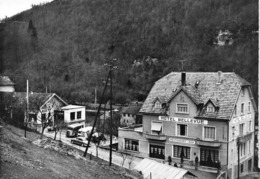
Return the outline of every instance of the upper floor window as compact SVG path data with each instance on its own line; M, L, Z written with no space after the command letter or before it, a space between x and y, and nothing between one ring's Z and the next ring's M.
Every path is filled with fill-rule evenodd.
M241 96L244 97L245 93L245 89L242 89L241 94L242 92Z
M244 133L244 123L243 123L239 125L239 134L241 137Z
M249 121L249 124L248 129L250 133L251 131L252 121Z
M215 127L211 127L205 126L204 129L204 139L211 139L215 140L216 136L215 135Z
M177 135L180 136L187 136L187 125L181 124L177 124Z
M152 121L151 126L151 130L153 134L161 134L162 132L162 122L156 122Z
M156 101L155 106L155 108L159 109L162 108L162 104L158 101Z
M77 119L81 119L81 111L78 111L77 114Z
M251 111L251 102L248 102L248 113L252 112Z
M244 157L246 154L246 141L245 143L241 143L240 146L240 157Z
M75 118L75 112L71 112L70 115L71 120L74 120Z
M207 112L210 113L214 113L215 111L215 110L214 106L207 106Z
M237 116L237 105L235 105L234 112L234 116Z
M241 114L244 114L244 103L242 103L241 106Z
M188 113L188 104L177 104L177 113Z

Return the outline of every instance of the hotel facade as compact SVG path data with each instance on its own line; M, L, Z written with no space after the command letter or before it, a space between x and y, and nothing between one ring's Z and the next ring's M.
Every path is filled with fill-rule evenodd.
M119 148L127 152L147 158L152 158L156 160L166 160L170 157L174 163L180 163L182 157L184 166L194 165L196 155L199 160L199 169L209 169L215 172L219 170L228 178L236 178L252 171L254 159L254 130L256 106L252 94L250 84L235 73L214 72L206 73L194 72L188 73L172 72L155 83L143 105L140 112L143 116L143 126L138 125L123 128L119 128Z

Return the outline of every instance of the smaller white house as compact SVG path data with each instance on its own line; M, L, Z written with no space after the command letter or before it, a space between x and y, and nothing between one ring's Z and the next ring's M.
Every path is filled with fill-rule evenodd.
M61 108L64 112L64 122L68 124L66 125L75 124L83 124L85 127L85 121L86 117L85 112L86 108L85 106L73 105L69 105L65 106Z
M0 74L0 92L14 92L15 90L14 85L15 85L10 79L8 76L1 76Z

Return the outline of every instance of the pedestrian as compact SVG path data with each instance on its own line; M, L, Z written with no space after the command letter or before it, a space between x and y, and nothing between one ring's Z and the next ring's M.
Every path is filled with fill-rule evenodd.
M198 160L199 160L197 155L196 154L195 161L195 170L197 170L198 166Z

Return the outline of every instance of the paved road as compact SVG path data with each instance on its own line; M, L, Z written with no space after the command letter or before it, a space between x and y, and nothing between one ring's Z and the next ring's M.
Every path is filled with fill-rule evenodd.
M123 167L130 169L133 169L142 159L137 157L129 156L128 156L125 161ZM82 147L77 145L71 144L71 138L67 138L65 134L66 131L62 131L62 132L60 137L60 133L58 133L56 139L60 139L61 137L62 142L63 142L78 149L82 151L85 151L85 147ZM123 158L121 154L117 152L113 151L112 154L112 163L117 165L122 166ZM109 161L109 150L98 148L98 157L104 160ZM91 143L91 147L88 149L88 153L91 153L96 156L96 147L94 143ZM48 137L54 138L54 132L47 132L47 129L45 133L44 131L44 135ZM109 138L106 139L108 140L104 143L101 143L101 145L109 145ZM114 142L116 142L115 140Z

